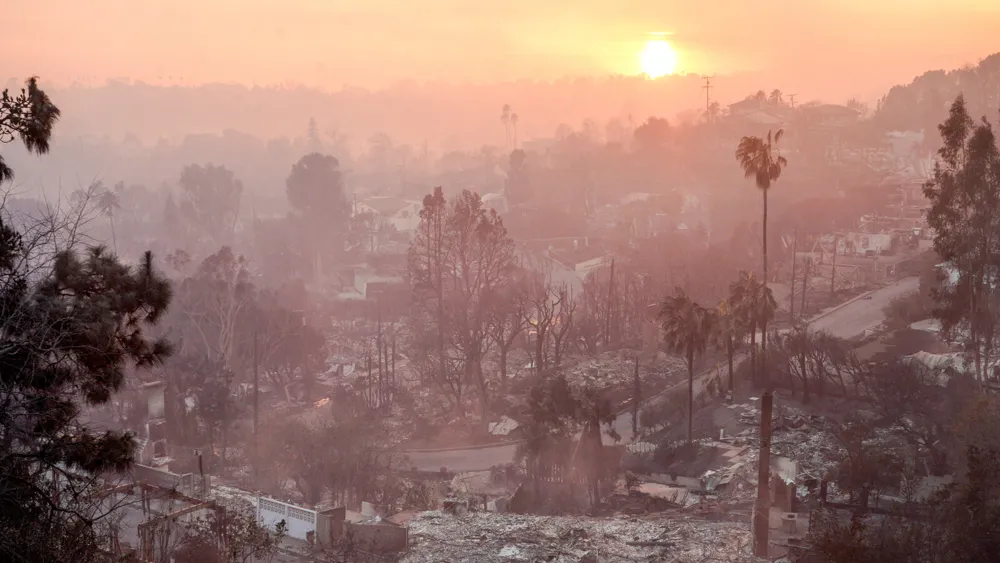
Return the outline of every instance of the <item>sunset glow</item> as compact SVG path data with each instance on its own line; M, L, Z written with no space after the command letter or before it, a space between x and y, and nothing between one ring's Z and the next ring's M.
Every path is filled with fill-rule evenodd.
M648 41L640 56L641 62L641 67L644 74L653 79L672 74L675 72L678 60L677 54L672 47L666 40L660 39L653 39Z

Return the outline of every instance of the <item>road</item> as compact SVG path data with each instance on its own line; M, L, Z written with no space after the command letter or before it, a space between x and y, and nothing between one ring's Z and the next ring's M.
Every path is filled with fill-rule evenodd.
M858 299L810 323L810 329L814 331L825 331L840 339L849 339L862 334L867 330L875 328L884 321L883 310L893 299L919 289L919 279L915 277L905 278L894 284L881 288L870 293L870 299Z
M492 447L444 451L422 452L410 452L406 454L410 461L419 471L439 471L442 467L451 472L462 472L487 470L494 466L507 464L513 462L517 445L506 444Z
M904 279L869 293L870 299L857 299L829 313L814 319L809 325L811 330L828 332L837 338L848 339L860 335L866 330L875 328L884 320L883 309L893 299L919 288L919 278L913 277ZM493 447L431 452L408 452L409 459L421 471L438 471L443 467L455 472L485 470L495 466L513 462L517 445L505 445ZM613 426L622 439L617 444L627 444L632 440L631 413L627 410L617 417ZM722 368L712 367L695 376L695 395L699 394L708 381ZM686 391L687 379L648 399L647 403L671 393ZM615 444L610 438L605 434L605 444ZM736 363L744 358L738 357Z

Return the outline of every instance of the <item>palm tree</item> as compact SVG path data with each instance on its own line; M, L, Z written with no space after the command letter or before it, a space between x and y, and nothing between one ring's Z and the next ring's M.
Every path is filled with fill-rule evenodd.
M716 347L726 352L728 363L728 401L732 401L734 389L734 376L733 361L735 344L740 332L740 327L734 309L729 299L722 299L717 308L717 317L718 321L715 333L715 343Z
M510 147L511 136L510 127L512 110L510 104L503 104L502 111L500 119L505 128L506 148L509 153Z
M768 103L774 106L780 106L784 105L784 100L782 91L779 89L775 89L768 95Z
M665 342L670 352L683 355L687 361L689 376L688 411L688 445L693 442L693 378L694 360L696 356L704 353L713 331L716 320L715 312L696 303L688 297L682 289L677 287L673 296L668 296L661 305L660 318L663 325Z
M109 218L112 234L114 252L117 254L116 239L114 219L115 210L120 208L120 195L124 188L124 184L120 182L114 186L114 190L105 188L98 194L97 206L100 211Z
M745 174L745 178L754 178L756 186L761 190L763 198L762 239L762 284L768 284L767 256L767 196L771 185L779 179L783 169L787 166L787 160L780 154L777 145L783 135L783 130L779 129L774 135L769 131L765 140L755 136L744 136L741 140L735 153L736 158ZM761 328L761 358L762 374L767 385L766 358L766 319L762 319Z
M738 279L730 285L730 294L728 301L735 325L741 334L748 335L750 340L751 368L751 377L753 381L757 382L758 364L758 358L756 354L756 337L759 327L765 327L767 322L773 319L777 306L771 290L758 281L752 272L741 271Z

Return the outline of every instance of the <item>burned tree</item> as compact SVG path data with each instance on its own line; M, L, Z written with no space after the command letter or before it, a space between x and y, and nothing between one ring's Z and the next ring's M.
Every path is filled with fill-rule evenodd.
M496 211L485 209L479 196L466 190L447 204L439 188L425 199L417 235L409 251L409 274L415 297L415 322L411 327L416 333L414 356L427 355L418 343L436 339L436 350L428 363L437 365L432 379L450 398L459 414L464 412L462 392L467 382L475 385L479 394L481 417L486 420L489 408L489 384L482 364L492 341L489 337L495 325L495 296L510 284L516 268L513 243Z

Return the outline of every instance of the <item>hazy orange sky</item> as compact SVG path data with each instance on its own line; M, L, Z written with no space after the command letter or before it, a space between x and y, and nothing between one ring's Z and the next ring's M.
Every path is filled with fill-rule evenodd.
M3 55L3 78L36 74L53 83L96 83L115 76L157 83L237 82L247 84L296 83L334 89L346 84L377 88L402 79L486 82L639 72L638 55L649 32L668 32L679 57L679 72L720 73L754 69L806 88L833 80L852 79L861 92L906 81L928 68L954 68L1000 50L1000 0L622 0L507 0L491 3L468 0L36 0L5 5L0 50Z

